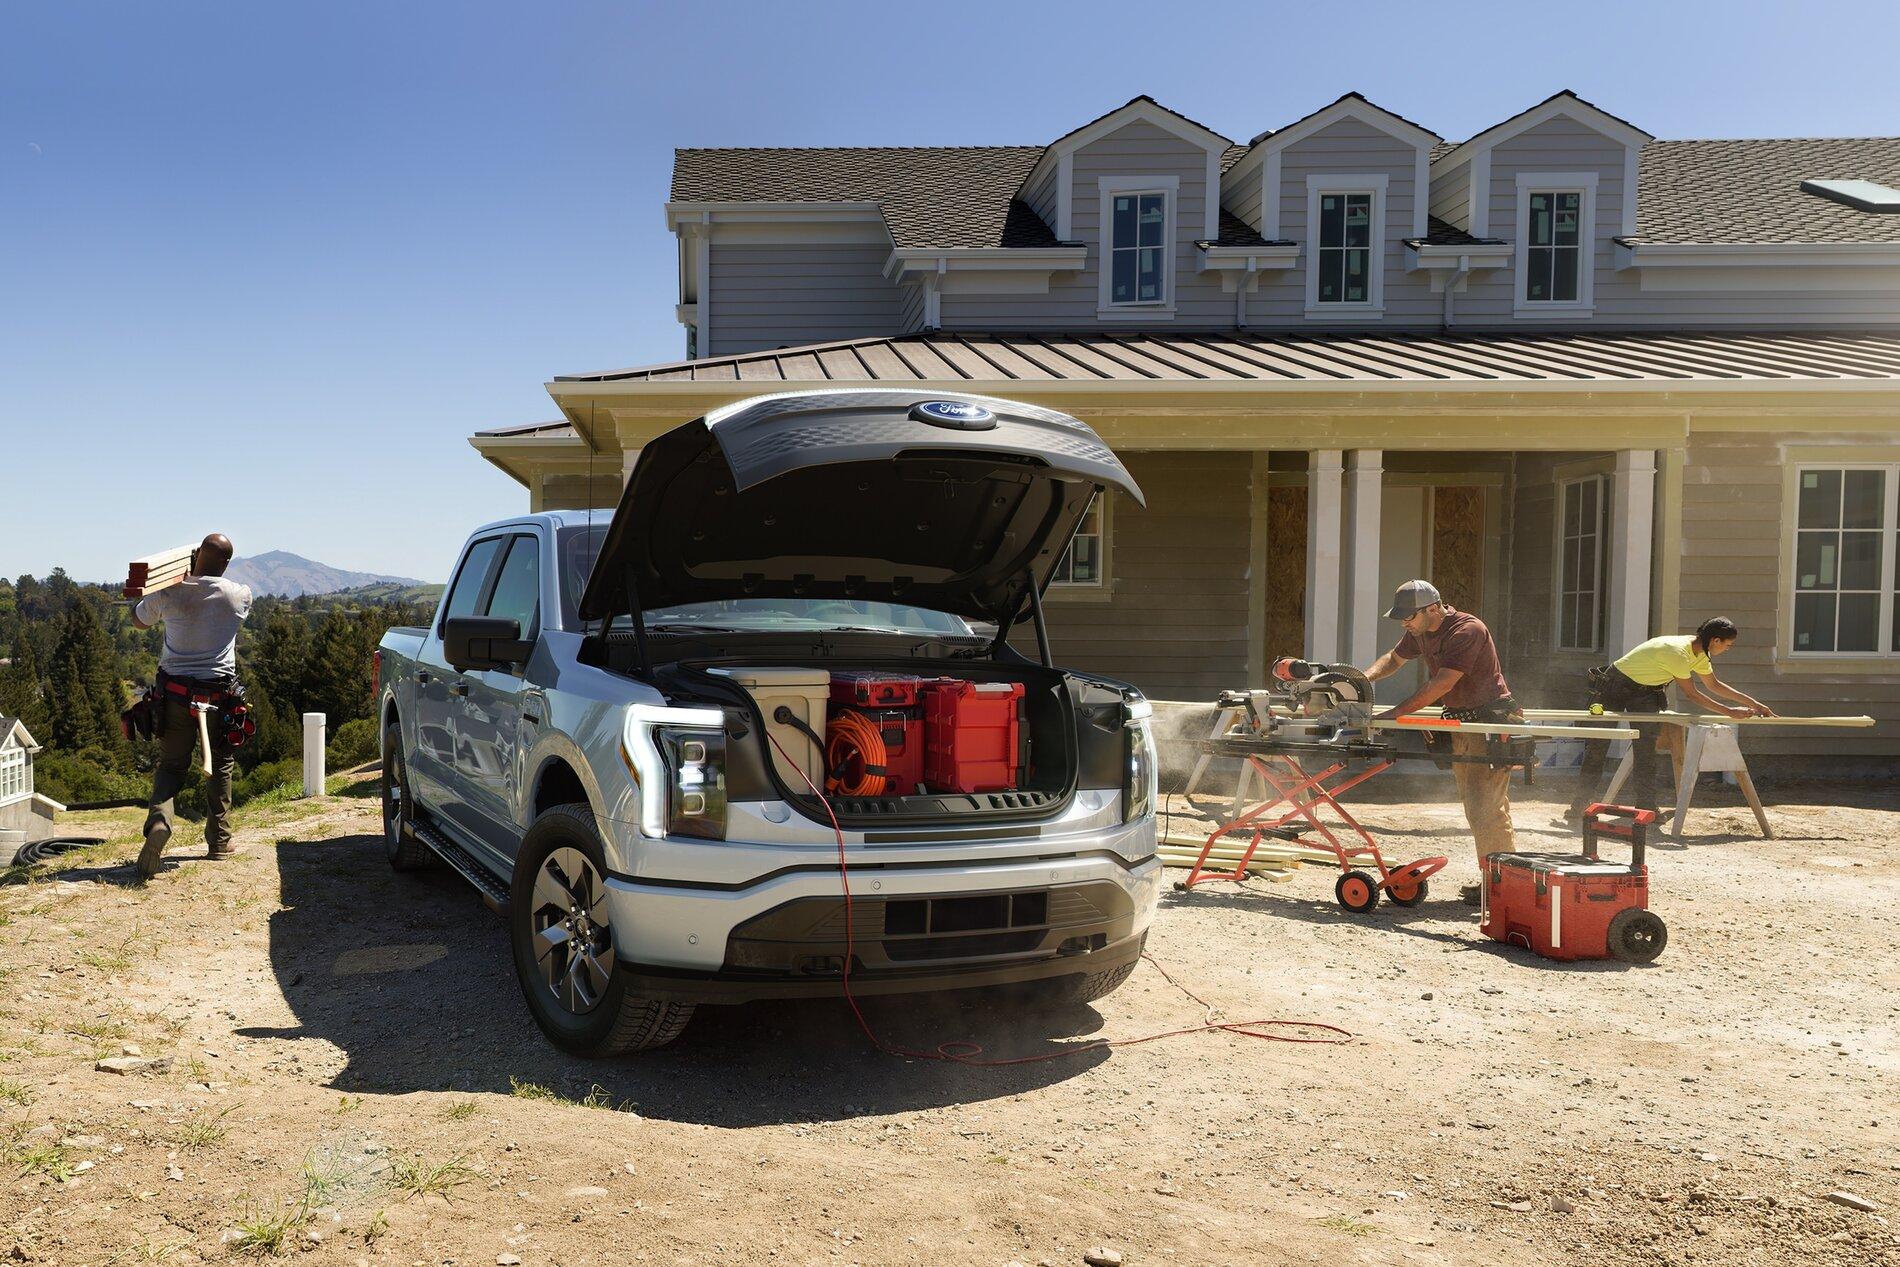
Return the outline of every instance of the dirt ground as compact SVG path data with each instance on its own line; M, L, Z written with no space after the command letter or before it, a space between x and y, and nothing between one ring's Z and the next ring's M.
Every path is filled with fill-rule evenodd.
M1900 795L1872 788L1771 788L1772 842L1717 788L1692 820L1689 845L1655 852L1655 906L1671 925L1669 948L1653 966L1561 966L1480 940L1455 887L1476 873L1456 812L1444 803L1362 802L1365 818L1400 858L1448 852L1454 863L1422 907L1345 915L1325 873L1167 894L1149 950L1229 1018L1305 1018L1349 1028L1349 1046L1298 1046L1209 1032L1033 1065L987 1068L899 1060L869 1049L841 1002L704 1009L678 1046L650 1056L594 1063L562 1057L535 1030L520 999L502 925L453 875L394 876L383 862L371 780L359 775L334 798L242 810L239 859L216 865L182 842L177 865L144 890L129 884L134 814L80 816L116 839L0 887L0 1260L65 1266L216 1262L271 1251L312 1264L903 1263L1078 1264L1093 1246L1150 1263L1896 1263L1900 1177L1894 854ZM1145 963L1125 988L1096 1006L1035 1014L967 995L865 1005L890 1040L920 1046L967 1038L1004 1057L1194 1024L1199 1008ZM1559 847L1552 787L1517 794L1522 847ZM161 1065L118 1074L94 1066L127 1050ZM1870 1213L1829 1202L1837 1190L1873 1203Z

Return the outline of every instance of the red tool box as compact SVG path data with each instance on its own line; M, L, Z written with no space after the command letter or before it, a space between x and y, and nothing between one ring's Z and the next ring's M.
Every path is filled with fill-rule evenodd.
M920 691L924 706L924 781L932 791L963 793L1018 790L1024 761L1020 714L1025 687L1019 682L980 683L946 679L926 683Z
M925 735L924 710L919 696L929 680L915 676L856 672L835 672L831 675L830 698L833 712L844 708L863 714L876 726L885 745L886 793L905 797L919 792L925 777Z
M1659 956L1667 941L1666 924L1648 908L1648 874L1645 857L1648 829L1657 821L1656 811L1593 803L1584 815L1584 852L1582 856L1534 853L1494 853L1485 860L1483 933L1494 939L1527 948L1543 957L1568 961L1614 957L1628 963L1647 963ZM1603 835L1629 841L1633 858L1627 865L1601 860L1597 840Z

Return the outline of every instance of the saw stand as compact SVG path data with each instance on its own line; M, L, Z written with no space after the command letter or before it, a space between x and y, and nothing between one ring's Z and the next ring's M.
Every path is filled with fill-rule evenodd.
M1738 745L1738 728L1732 725L1662 721L1661 725L1678 725L1684 732L1682 753L1670 755L1676 759L1677 781L1674 814L1666 828L1666 833L1680 840L1698 776L1704 771L1733 773L1747 803L1754 814L1763 838L1773 839L1772 830ZM1619 792L1634 768L1636 744L1646 741L1641 738L1631 741L1602 799L1605 803L1615 803Z

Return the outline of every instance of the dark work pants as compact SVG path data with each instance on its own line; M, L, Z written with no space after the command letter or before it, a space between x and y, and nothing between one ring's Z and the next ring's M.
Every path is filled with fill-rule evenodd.
M187 702L169 693L164 700L164 730L160 742L160 758L155 772L146 825L148 832L154 821L162 819L175 834L174 799L185 784L188 774L198 762L200 744L197 715ZM213 772L207 781L205 838L210 849L223 849L231 840L226 821L230 805L235 751L214 734L211 750Z
M1657 809L1657 775L1658 743L1661 733L1661 725L1635 724L1639 736L1631 742L1634 755L1632 773L1619 799L1624 803L1642 809ZM1608 712L1661 713L1668 707L1665 688L1642 686L1612 667L1605 678L1602 696L1592 702L1600 702ZM1587 740L1572 808L1580 812L1595 800L1600 789L1610 743Z

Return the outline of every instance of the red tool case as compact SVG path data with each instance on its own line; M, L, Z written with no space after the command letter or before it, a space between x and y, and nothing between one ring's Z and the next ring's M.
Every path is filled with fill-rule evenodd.
M863 672L835 672L831 675L830 696L832 714L847 708L865 715L878 729L885 746L886 791L892 795L907 796L918 792L925 776L925 734L924 711L920 696L928 680L921 677Z
M921 692L924 716L924 781L932 791L963 793L1018 790L1023 767L1021 709L1025 689L1020 682L973 682L945 679L925 683Z
M1648 873L1645 861L1648 828L1658 819L1655 811L1594 803L1584 815L1584 852L1582 856L1536 853L1494 853L1485 860L1483 932L1495 940L1522 946L1544 957L1567 961L1614 958L1633 963L1647 963L1659 956L1668 938L1664 922L1648 909ZM1607 835L1630 841L1632 858L1628 865L1605 861L1598 856L1598 838Z

